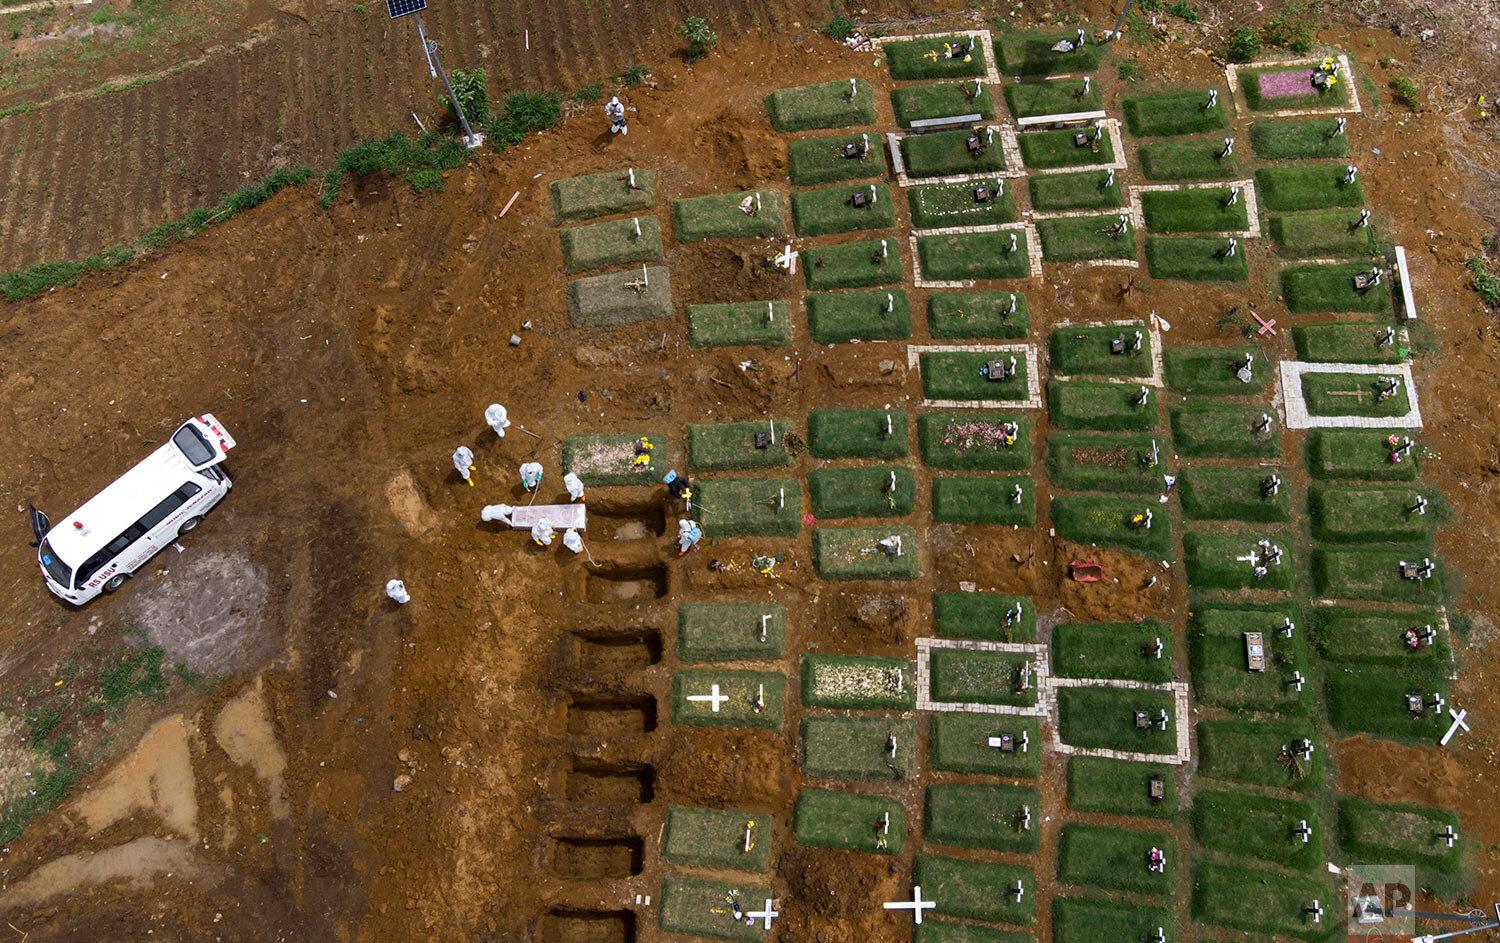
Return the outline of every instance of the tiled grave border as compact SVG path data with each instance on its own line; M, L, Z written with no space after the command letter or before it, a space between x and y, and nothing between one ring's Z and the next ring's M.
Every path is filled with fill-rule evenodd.
M909 233L909 245L913 261L913 272L914 286L918 288L968 288L973 286L977 280L929 280L923 275L918 246L919 237L992 232L1017 231L1024 235L1029 265L1029 278L1038 278L1042 276L1040 240L1034 226L1024 222L1013 223L950 227L924 230L914 230Z
M986 67L985 79L993 89L998 89L1002 82L995 59L991 34L987 28L976 30L956 30L941 32L876 37L870 40L873 52L884 55L884 45L893 42L940 38L962 35L972 37L978 41L984 54ZM888 57L885 66L889 77L889 62ZM898 80L891 76L891 81L909 81Z
M1127 164L1119 118L1105 118L1100 125L1108 135L1116 158L1109 163L1043 169L1031 168L1029 172L1036 175L1048 175L1114 169L1118 171L1126 168ZM1039 129L1025 132L1031 134L1054 129ZM1016 145L1016 159L1020 160L1019 143ZM1007 150L1007 163L1011 155ZM1020 165L1024 168L1023 160Z
M1279 365L1279 377L1281 388L1281 405L1285 429L1334 428L1419 428L1423 425L1410 363L1396 364L1361 364L1315 363L1296 361L1282 361ZM1370 375L1395 375L1402 378L1410 401L1410 409L1405 415L1394 417L1314 416L1309 413L1301 389L1301 377L1307 373L1346 373Z
M1142 232L1146 232L1141 194L1148 191L1227 189L1238 188L1241 192L1241 198L1245 205L1250 229L1243 231L1229 231L1159 234L1165 236L1214 236L1248 238L1256 238L1262 235L1259 217L1258 202L1254 181L1249 178L1231 181L1183 184L1143 185L1130 187L1130 205L1132 217Z
M1154 320L1148 323L1140 320L1127 319L1115 321L1062 322L1053 326L1054 331L1069 328L1098 327L1125 327L1145 329L1152 343L1152 373L1146 377L1119 377L1092 375L1066 376L1055 375L1050 378L1055 381L1073 381L1078 380L1164 387L1163 353L1161 333Z
M1047 717L1049 712L1043 696L1049 682L1050 674L1047 645L1037 643L1010 643L938 638L920 638L916 640L917 654L916 678L917 688L916 710L941 712L964 712L1020 716ZM938 649L1019 653L1033 655L1036 677L1037 703L1028 706L932 701L930 693L931 676L930 657L933 648Z
M1238 74L1241 69L1273 68L1287 66L1306 66L1316 69L1322 62L1322 58L1260 61L1240 64L1226 64L1225 71L1233 98L1242 116L1279 117L1330 115L1349 113L1362 113L1356 82L1347 55L1341 54L1333 58L1339 62L1343 81L1346 85L1350 98L1350 105L1321 108L1297 108L1262 110L1254 110L1250 108L1238 81Z
M923 399L919 405L925 408L976 408L1010 410L1023 410L1040 409L1042 405L1038 354L1034 346L1029 344L1011 344L1007 345L909 345L907 349L908 370L920 370L920 355L925 352L963 352L1024 353L1027 370L1027 398L1023 400L939 400Z
M961 183L990 180L997 178L1013 179L1026 176L1026 171L1021 165L1018 147L1015 142L1015 128L1005 125L989 123L974 126L976 131L995 130L1000 138L1005 157L1006 169L994 172L941 176L913 177L908 174L900 148L900 142L911 132L886 132L887 145L890 153L891 166L900 187L904 188L916 185L939 183Z

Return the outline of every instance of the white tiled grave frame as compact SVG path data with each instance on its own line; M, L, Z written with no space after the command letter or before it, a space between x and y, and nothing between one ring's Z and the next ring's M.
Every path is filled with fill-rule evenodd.
M928 289L946 289L969 288L976 284L976 280L931 280L924 278L917 241L923 237L956 234L1015 231L1023 235L1028 255L1029 273L1027 278L1038 278L1042 276L1040 239L1034 226L1025 222L951 227L911 231L909 235L909 245L913 263L914 287Z
M1151 342L1152 373L1146 377L1127 377L1092 375L1068 376L1055 375L1050 378L1057 381L1070 381L1079 380L1097 382L1109 382L1130 385L1145 385L1160 388L1164 387L1163 349L1161 333L1155 321L1147 322L1135 320L1063 322L1054 325L1053 331L1069 328L1119 327L1144 330Z
M1279 365L1280 395L1284 427L1290 429L1333 428L1395 428L1418 429L1423 427L1417 393L1410 363L1394 364L1352 364L1281 361ZM1346 373L1372 376L1385 375L1398 376L1404 384L1411 408L1405 415L1393 417L1334 416L1315 416L1309 413L1301 389L1301 378L1308 373Z
M1258 238L1262 235L1257 195L1253 179L1239 179L1234 181L1176 184L1142 185L1130 187L1130 209L1133 221L1142 232L1146 231L1141 193L1152 191L1202 190L1239 188L1242 201L1245 205L1250 228L1242 231L1197 232L1189 233L1157 234L1164 236L1173 236Z
M873 52L884 55L884 45L893 42L941 38L962 35L970 37L976 41L984 54L986 67L985 78L991 89L998 89L1001 85L1002 81L994 55L991 33L988 29L978 29L964 30L960 29L950 31L877 37L870 40ZM889 75L888 59L886 66Z
M908 371L914 369L920 372L920 354L927 352L976 352L1000 354L1024 354L1027 371L1027 397L1022 400L941 400L923 399L919 405L925 408L956 408L1014 410L1031 410L1040 409L1042 405L1039 359L1035 346L1028 344L1008 344L1004 345L908 345L907 350Z
M982 173L968 173L943 176L913 177L907 172L899 143L913 132L886 132L886 137L893 172L900 187L904 188L919 184L981 182L998 178L1014 179L1026 176L1027 170L1022 166L1014 126L992 123L974 125L974 131L985 132L993 129L999 137L1005 158L1006 169Z
M1268 117L1286 117L1363 113L1353 73L1347 55L1341 54L1334 57L1340 66L1341 81L1345 83L1350 99L1349 105L1320 108L1296 108L1261 110L1251 110L1238 81L1238 72L1243 69L1253 69L1301 66L1316 68L1322 64L1322 58L1259 61L1241 64L1231 63L1224 68L1232 96L1241 115Z

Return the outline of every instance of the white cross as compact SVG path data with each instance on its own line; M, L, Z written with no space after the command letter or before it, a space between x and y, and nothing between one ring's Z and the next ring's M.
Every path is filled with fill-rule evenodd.
M767 322L769 323L774 322L774 303L767 301Z
M1440 716L1446 706L1446 701L1439 692L1434 692L1432 701L1428 702L1425 706L1431 707Z
M638 217L633 218L634 230L636 236L640 238L641 234Z
M720 693L719 685L713 683L710 695L702 695L688 696L686 699L691 702L710 702L712 712L718 712L721 703L730 700L729 697Z
M1298 670L1294 672L1293 676L1288 682L1289 685L1295 687L1298 692L1301 693L1305 680Z
M887 240L883 239L881 240L882 250L882 258L888 257L888 249Z
M1465 721L1467 713L1466 709L1455 712L1450 708L1449 713L1453 719L1453 723L1440 741L1440 745L1446 746L1459 729L1469 733L1470 728Z
M1445 825L1444 831L1438 834L1438 839L1444 841L1450 850L1458 838L1458 832L1450 825Z
M1288 617L1284 617L1284 622L1279 630L1284 637L1289 638L1293 636L1295 629L1295 623Z
M1018 238L1016 232L1010 232L1010 243L1008 252L1013 252L1017 251L1018 245Z
M780 914L772 909L773 900L768 898L765 901L763 910L758 912L748 912L744 915L752 920L763 919L764 923L764 929L770 930L773 918L778 917Z
M1011 892L1015 897L1016 902L1018 903L1024 898L1024 883L1018 878L1015 885L1011 890Z
M882 907L887 910L912 910L915 924L920 925L922 921L922 912L936 907L935 901L923 901L920 886L915 886L913 892L913 899L909 901L885 902Z
M870 202L873 206L877 201L877 189L875 184L869 185L870 193Z
M1310 915L1313 919L1313 923L1320 923L1323 913L1323 909L1319 900L1315 898L1311 904L1303 908L1304 913Z
M796 255L788 244L785 248L783 253L777 256L774 261L779 266L785 269L790 274L795 274L796 260Z
M849 80L850 84L849 98L852 99L857 95L857 84L856 79L851 77Z
M1029 744L1029 736L1027 732L1023 731L1021 735L1021 749L1023 753L1027 752Z
M762 617L759 638L760 642L765 642L767 639L768 626L769 622L772 617L771 614L764 614Z
M1302 819L1297 827L1293 829L1293 833L1301 838L1302 843L1308 844L1312 830L1309 826L1306 819Z

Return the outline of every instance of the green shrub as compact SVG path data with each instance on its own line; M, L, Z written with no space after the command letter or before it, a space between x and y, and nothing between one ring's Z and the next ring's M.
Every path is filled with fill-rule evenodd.
M857 24L847 16L840 14L828 22L821 30L824 34L833 39L841 41L845 39L855 31Z
M464 115L472 124L485 118L489 113L489 103L485 72L480 67L469 71L454 70L449 74L450 84L454 95L463 111ZM452 102L446 95L439 99L439 107L445 110L451 120L458 121L458 115L454 112Z
M1396 99L1414 111L1418 111L1421 103L1420 90L1416 83L1406 76L1398 76L1391 81L1390 86Z
M506 96L498 113L492 114L484 124L487 141L491 147L498 150L521 143L528 136L560 123L562 99L557 92L542 91L538 92L514 92Z
M687 43L688 60L691 62L704 58L713 47L717 46L719 39L717 33L711 29L702 17L690 16L683 22L677 25L677 29Z
M638 87L651 74L646 66L633 63L616 75L616 79L621 85L632 89Z
M1253 27L1243 26L1236 29L1228 45L1227 52L1227 58L1231 61L1239 63L1249 62L1259 55L1263 47L1261 35Z
M603 88L603 80L598 80L579 87L573 95L573 100L583 103L594 103L602 98Z
M1484 259L1477 256L1472 256L1467 260L1466 267L1474 276L1473 288L1488 307L1500 307L1500 280L1488 272Z
M1310 18L1311 4L1302 2L1288 3L1278 14L1267 21L1263 28L1263 38L1268 45L1285 47L1298 54L1305 54L1312 51L1316 43L1315 33L1317 28L1316 22Z

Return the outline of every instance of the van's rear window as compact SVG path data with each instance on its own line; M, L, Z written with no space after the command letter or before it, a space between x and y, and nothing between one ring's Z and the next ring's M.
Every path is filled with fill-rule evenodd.
M214 459L216 452L212 444L193 425L185 425L172 436L173 442L183 453L192 466L202 465Z

